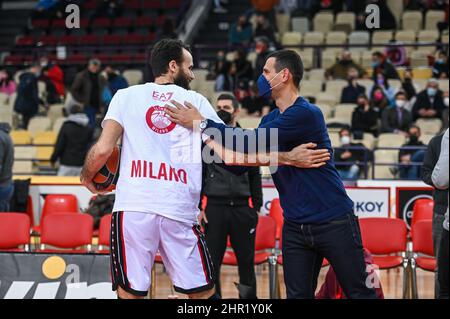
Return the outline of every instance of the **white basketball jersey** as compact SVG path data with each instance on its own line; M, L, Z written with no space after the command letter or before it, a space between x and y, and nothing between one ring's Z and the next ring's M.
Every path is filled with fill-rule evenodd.
M202 184L201 138L200 133L186 129L170 121L164 111L165 104L170 104L170 100L175 100L180 103L189 102L197 108L203 116L217 122L221 122L214 109L205 97L196 92L187 90L173 84L163 85L152 83L146 83L117 91L111 102L107 113L102 124L107 120L113 120L119 123L124 129L120 165L120 174L116 189L116 197L113 211L129 211L158 214L176 220L190 223L195 222L199 211L198 207Z

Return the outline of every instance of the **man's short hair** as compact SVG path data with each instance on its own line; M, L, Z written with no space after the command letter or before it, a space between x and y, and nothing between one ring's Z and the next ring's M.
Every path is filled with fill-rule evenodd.
M93 65L97 66L101 66L101 61L98 59L90 59L88 63L89 66Z
M70 114L75 114L84 113L83 110L83 106L80 104L74 104L70 109Z
M407 96L406 92L402 91L400 91L395 94L395 98L396 98L401 95L407 97Z
M292 50L281 50L273 53L268 56L268 58L275 58L275 68L276 72L280 72L282 69L287 68L290 72L292 74L293 82L296 87L299 87L301 81L303 77L304 69L303 63L299 54Z
M233 94L225 93L223 93L218 96L217 101L224 100L231 100L232 102L233 107L235 111L239 108L239 103L236 98Z
M154 45L150 55L149 64L152 70L155 77L158 77L162 75L167 73L170 61L175 60L178 66L183 62L183 48L189 51L189 47L180 40L172 39L162 39Z
M384 54L383 53L379 51L375 51L372 55L373 56L375 56L379 58L383 58L384 56Z

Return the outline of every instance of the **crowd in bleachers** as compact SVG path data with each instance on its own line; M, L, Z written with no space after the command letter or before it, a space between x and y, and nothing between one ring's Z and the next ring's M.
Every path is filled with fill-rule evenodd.
M403 12L394 12L382 1L280 1L278 6L272 6L272 14L260 12L256 7L240 17L229 29L229 50L219 50L215 62L208 71L198 71L193 88L206 95L212 102L222 91L231 91L236 95L242 106L241 125L254 128L262 117L275 107L271 101L265 101L257 96L255 84L267 57L274 49L289 48L300 53L307 73L300 86L300 93L321 108L328 124L334 147L342 146L338 131L343 127L349 130L351 139L364 144L370 154L365 158L394 163L399 159L400 167L379 166L373 176L381 178L418 178L417 174L410 173L411 157L399 155L399 150L381 148L409 146L420 147L411 142L411 131L414 124L421 129L421 140L425 146L432 136L441 132L448 126L449 89L448 52L448 1L407 1ZM370 30L364 25L365 17L364 9L370 2L380 6L382 24L379 29ZM270 19L274 16L277 24L270 24Z

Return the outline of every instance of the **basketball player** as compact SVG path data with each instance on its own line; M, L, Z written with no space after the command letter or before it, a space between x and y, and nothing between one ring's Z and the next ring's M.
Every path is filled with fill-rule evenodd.
M319 168L307 170L290 166L281 166L272 176L280 197L280 202L283 209L284 219L282 248L284 276L288 298L314 299L318 276L324 257L330 262L345 293L348 298L376 298L375 290L366 285L367 274L364 259L358 220L353 211L353 203L346 193L345 189L332 160ZM272 53L267 59L263 71L257 82L260 95L268 98L272 97L278 107L263 118L257 130L246 130L228 127L201 115L191 104L185 102L186 107L176 101L171 102L177 107L166 105L166 111L174 122L188 128L198 124L205 133L211 128L222 132L222 137L233 131L234 138L246 141L241 149L233 145L225 145L226 139L216 139L208 142L209 146L220 151L224 145L234 151L248 152L251 140L258 141L260 136L270 129L278 129L278 151L288 151L305 142L314 141L319 147L331 150L331 145L323 115L318 107L310 103L298 94L300 82L303 76L303 64L299 55L293 50L283 50ZM246 165L235 160L232 164ZM246 140L242 139L244 135L250 137Z
M158 250L176 291L187 295L191 298L216 299L211 261L203 235L197 222L199 197L201 189L202 167L201 159L192 159L201 154L201 137L196 138L193 132L169 120L164 111L164 105L172 99L187 101L197 106L200 114L213 120L222 123L206 98L196 92L188 90L189 82L194 79L192 55L181 41L165 39L157 43L152 50L150 60L155 82L130 87L119 91L115 94L102 124L103 130L98 142L89 151L80 178L82 183L93 193L102 193L93 184L92 179L108 159L118 141L122 136L122 148L120 164L120 176L116 188L116 198L113 210L111 233L111 269L113 288L121 299L141 298L146 296L151 283L151 272L156 254ZM306 144L288 153L275 153L280 163L308 167L322 166L329 157L328 150L310 150L316 145Z

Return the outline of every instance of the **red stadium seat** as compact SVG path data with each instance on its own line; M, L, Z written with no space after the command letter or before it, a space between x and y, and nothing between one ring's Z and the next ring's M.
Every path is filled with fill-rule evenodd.
M148 27L153 25L153 22L151 18L147 16L143 16L136 19L136 25L140 27Z
M92 21L92 26L96 28L98 27L107 28L111 26L111 20L108 18L97 18Z
M20 36L16 41L16 45L23 46L29 46L34 45L35 41L34 37L30 36Z
M120 35L114 34L103 35L103 44L110 45L120 45L121 41L122 43L122 38Z
M162 8L162 5L160 1L143 1L142 8L147 9L158 9Z
M281 236L283 224L283 211L281 207L279 198L276 198L272 200L269 212L269 216L271 216L275 221L277 226L276 233L276 239L279 240L281 239Z
M140 44L144 42L143 40L143 36L139 34L128 34L130 35L126 35L122 36L122 42L125 44Z
M166 19L166 16L162 15L162 16L157 17L156 21L156 25L158 26L162 26L164 23Z
M142 4L141 4L140 0L127 0L126 5L127 8L132 9L138 9L142 8Z
M54 20L52 24L52 28L66 28L66 20L64 19L57 19L55 20Z
M434 272L436 268L436 261L434 251L432 235L432 219L424 219L416 222L413 226L412 236L413 248L413 256L411 259L411 263L413 278L413 297L418 299L417 284L417 279L416 268L418 267L422 269L427 271Z
M59 38L59 42L64 45L77 45L78 43L79 38L77 36L71 35L64 35Z
M388 269L398 267L403 265L404 257L398 256L392 256L392 254L400 254L406 252L407 238L407 227L404 221L400 219L386 218L361 218L359 221L363 246L373 254L374 263L381 269Z
M181 1L179 0L165 0L163 4L165 9L176 9L180 7L181 3Z
M23 56L19 55L9 55L4 58L4 64L8 65L12 65L21 64L23 61Z
M88 0L84 2L83 5L84 8L90 10L95 10L98 6L98 1L92 0Z
M34 215L34 210L33 205L32 198L29 194L28 196L27 203L27 207L26 212L29 218L30 218L31 226L33 227L35 226Z
M134 21L132 18L126 17L121 17L114 19L113 23L114 25L114 27L130 27L134 25Z
M143 53L136 53L134 56L134 60L137 62L145 62L147 59L147 54Z
M36 20L32 20L32 24L34 28L46 29L50 27L50 20L48 19L34 19Z
M65 213L70 213L75 214L79 212L78 202L76 196L71 194L50 194L46 196L42 210L41 217L41 223L45 218L46 216L54 214ZM34 232L39 233L41 232L41 226L36 226L32 228Z
M30 242L30 219L26 214L22 213L15 213L10 212L6 213L0 213L0 251L12 251L10 250L18 251L22 251L27 250L28 246ZM20 249L19 246L25 245L25 249Z
M43 44L41 45L55 46L58 42L58 38L52 35L47 35L39 38L38 42L40 42Z
M84 35L79 37L79 44L82 45L95 45L99 44L101 39L100 36L92 34L88 34L90 35Z
M80 252L79 247L84 246L91 245L93 232L93 219L91 215L87 214L82 214L63 213L59 214L52 214L44 217L42 224L41 247L40 252L54 252L54 249L46 249L45 246L48 245L59 248L68 249L73 249L68 252ZM81 250L81 252L86 252L86 250Z
M273 254L270 250L275 249L275 245L276 241L275 237L276 231L276 222L269 216L259 216L258 223L256 228L255 241L255 250L254 263L257 265L261 264L267 261L269 257ZM237 266L237 260L235 254L231 251L226 251L223 261L223 265L230 265Z
M411 236L413 236L412 234L414 226L415 223L420 220L432 219L433 215L434 201L431 199L419 199L415 201L413 208L413 215L411 221Z
M98 244L99 248L98 252L101 253L109 253L109 249L105 248L110 246L110 240L111 218L111 214L107 214L102 217L100 221L98 236Z
M81 53L79 54L75 54L71 55L67 58L67 62L70 63L85 63L87 60L87 56L85 54L81 54Z

